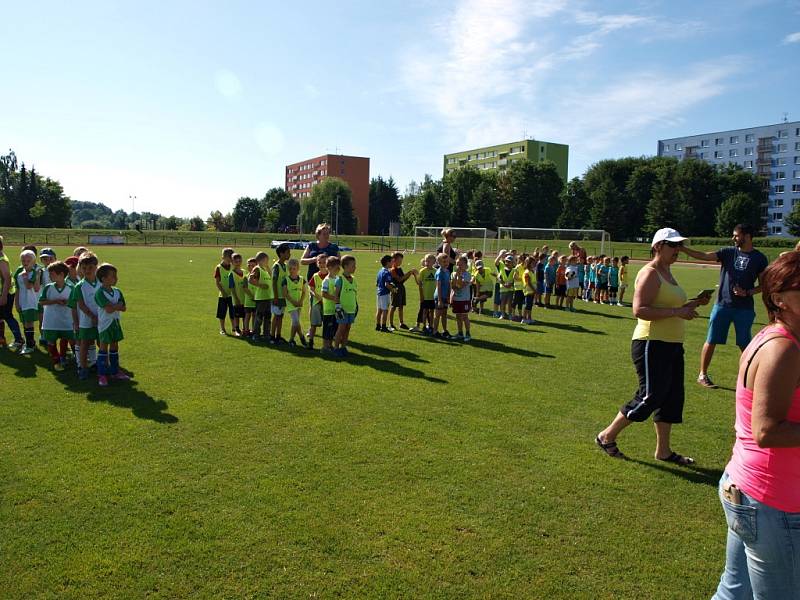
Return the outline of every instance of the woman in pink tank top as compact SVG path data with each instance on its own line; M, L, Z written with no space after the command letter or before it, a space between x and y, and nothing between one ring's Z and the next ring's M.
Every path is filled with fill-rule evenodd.
M764 271L761 277L762 291L770 322L751 342L741 357L736 394L736 439L731 458L720 482L719 492L728 525L726 564L714 598L722 600L746 598L792 600L800 598L800 251L783 255Z

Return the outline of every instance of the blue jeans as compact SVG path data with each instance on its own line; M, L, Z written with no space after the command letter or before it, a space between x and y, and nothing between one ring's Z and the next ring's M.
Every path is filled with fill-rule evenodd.
M729 480L725 472L720 481L719 493L728 525L726 563L717 591L712 600L764 599L800 600L800 513L787 513L761 503L743 493L740 505L733 504L722 497L722 485Z

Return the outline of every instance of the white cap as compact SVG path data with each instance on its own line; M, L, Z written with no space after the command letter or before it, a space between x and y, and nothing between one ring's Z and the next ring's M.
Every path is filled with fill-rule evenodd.
M667 241L672 242L682 242L688 239L688 238L681 236L677 230L670 228L661 228L654 234L651 246L652 247L661 242Z

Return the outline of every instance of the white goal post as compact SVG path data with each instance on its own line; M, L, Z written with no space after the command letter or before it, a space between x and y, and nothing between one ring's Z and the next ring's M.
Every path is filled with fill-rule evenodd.
M453 246L463 252L473 249L482 251L485 256L488 249L489 241L495 239L495 231L485 228L472 228L450 227L457 237ZM442 242L442 230L449 227L443 226L415 226L414 231L414 239L413 252L435 252Z
M551 248L566 252L568 243L574 241L587 249L587 253L597 255L601 254L610 255L612 251L610 234L604 230L574 229L520 228L516 227L498 227L496 253L503 249L516 249L522 252L529 252L547 243Z

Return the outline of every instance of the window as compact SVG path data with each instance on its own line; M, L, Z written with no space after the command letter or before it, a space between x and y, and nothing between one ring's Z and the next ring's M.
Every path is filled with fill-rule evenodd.
M775 179L785 179L786 177L786 173L783 171L777 171L775 174Z
M800 192L800 184L793 184L792 187L792 192L796 193L799 192Z
M788 136L788 130L786 129L782 130L778 130L777 137L780 138L787 138Z
M738 155L738 150L736 149L730 149L729 152L729 157L737 157Z
M755 140L755 135L753 134L747 134L745 137L745 142L754 142Z
M781 221L783 218L783 213L779 212L777 212L772 214L772 219L775 221Z
M705 148L708 147L709 147L709 140L707 139L705 140L701 140L701 147Z
M664 144L664 151L670 151L670 144Z
M754 148L752 147L745 147L745 149L744 154L747 156L752 156L754 153Z
M776 185L774 188L773 192L777 194L784 193L785 191L785 186L783 185Z
M716 146L723 144L724 142L723 138L715 138L715 145L718 145Z
M800 151L800 142L796 142L795 145L795 149L796 151Z
M780 208L784 206L784 199L782 198L776 198L774 202L774 206L777 208Z
M700 159L704 159L705 158L705 154L704 152L700 152L699 155L698 155Z
M796 136L800 136L800 128L796 128L795 133Z
M752 169L753 167L753 161L751 160L747 160L745 161L744 162L744 167Z
M482 152L478 154L477 158L482 159L484 159L486 156L485 152Z
M327 159L325 159L321 161L321 165L324 166L328 165L327 164Z
M739 136L731 136L729 140L730 142L730 144L738 144L739 142Z
M776 151L779 152L786 152L788 149L788 144L784 143L781 143L777 145Z
M722 158L722 152L720 151L715 151L714 153L714 157L715 159L719 159Z
M799 165L800 165L800 156L795 156L794 159L794 164Z
M798 179L796 178L800 178L800 170L794 170L793 173L793 178Z
M675 150L678 151L682 150L682 145L678 143L676 143L675 146Z
M782 227L778 226L774 226L773 228L772 226L772 233L777 235L782 233Z
M455 159L454 157L450 157L449 159L448 157L447 163L448 165L453 164L455 163Z
M784 157L779 157L781 158L777 158L775 162L775 166L785 166L787 163L787 159ZM797 160L798 156L794 158Z

